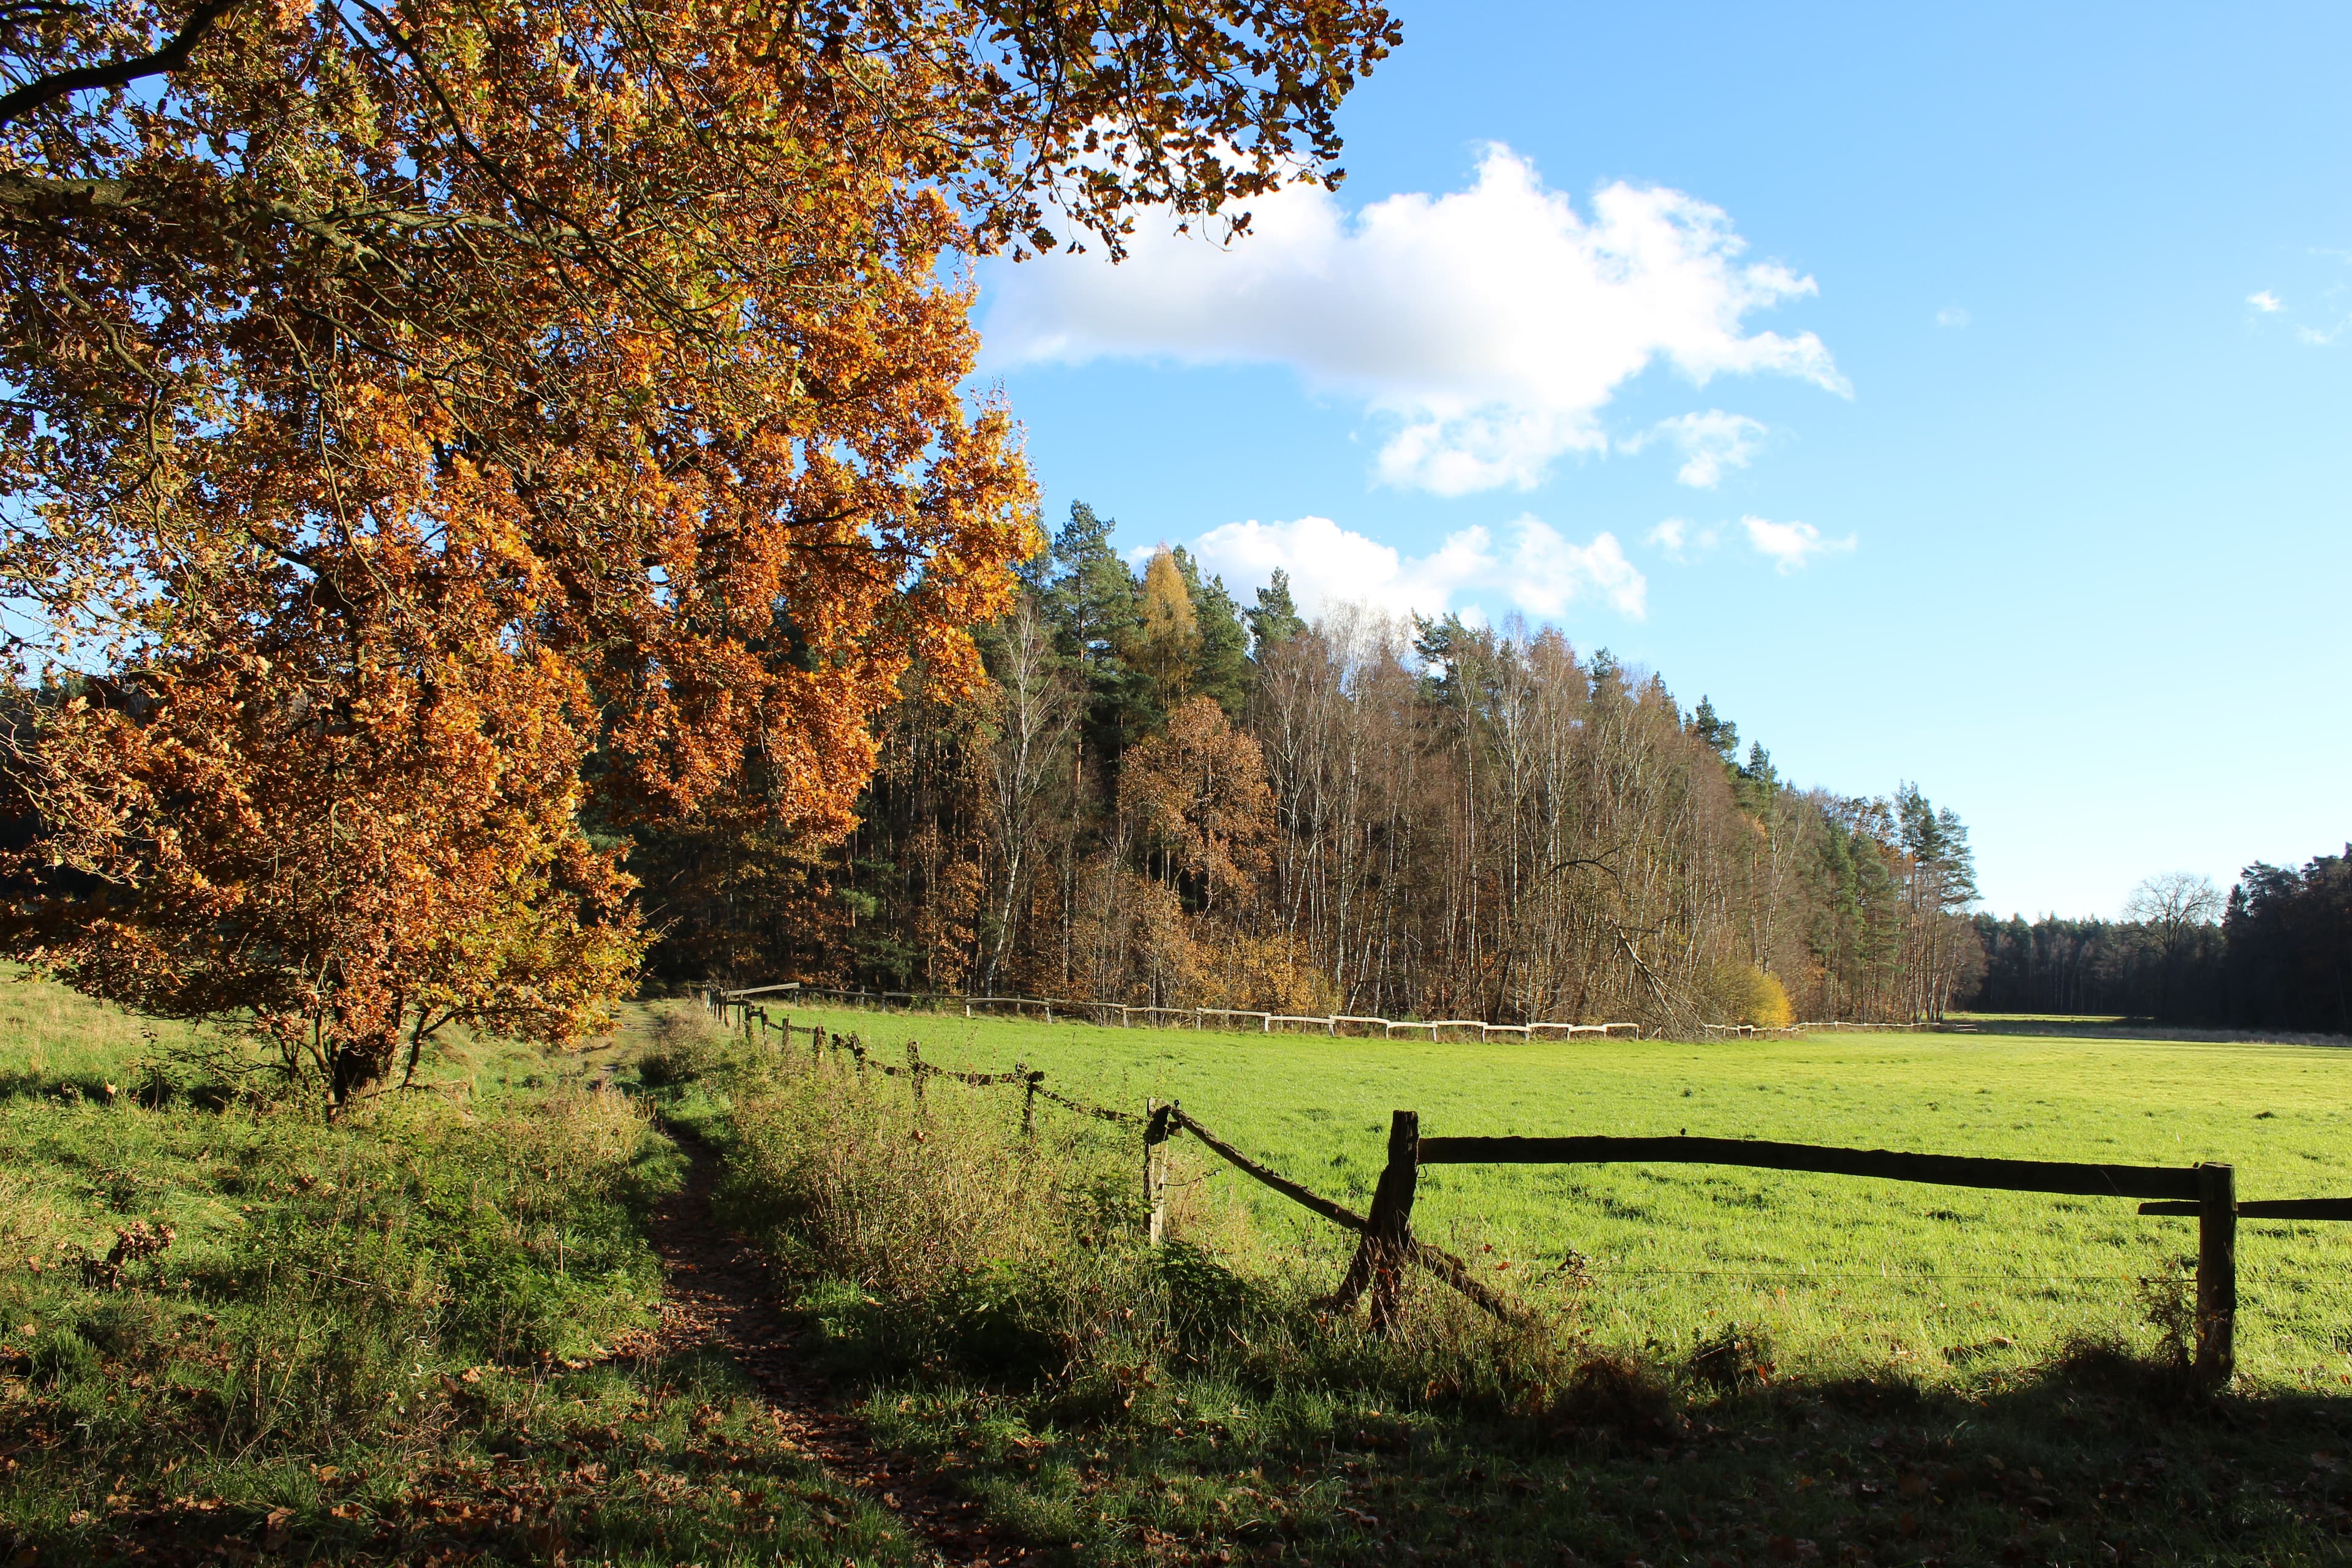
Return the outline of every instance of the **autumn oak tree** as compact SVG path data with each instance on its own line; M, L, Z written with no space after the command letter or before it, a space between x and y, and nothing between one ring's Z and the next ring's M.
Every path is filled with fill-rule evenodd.
M176 1016L250 1016L347 1101L455 1019L561 1040L593 1025L643 946L625 868L582 824L730 816L838 834L875 755L868 725L913 659L950 685L977 672L965 630L1006 603L1009 563L1034 549L1033 488L1006 409L961 392L975 355L969 287L943 280L947 258L1081 238L1116 251L1137 211L1239 231L1249 199L1292 177L1336 178L1333 106L1395 38L1381 6L1354 0L1039 5L1007 0L777 6L690 0L553 0L528 6L365 0L0 0L1 599L7 607L8 950L95 994Z

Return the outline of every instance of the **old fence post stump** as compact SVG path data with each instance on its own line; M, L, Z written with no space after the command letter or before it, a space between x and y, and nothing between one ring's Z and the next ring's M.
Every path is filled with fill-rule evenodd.
M2234 1372L2234 1320L2236 1306L2235 1241L2236 1212L2233 1166L2201 1163L2197 1168L2200 1204L2195 1363L2197 1379L2209 1389L2226 1386Z
M905 1047L913 1103L918 1111L924 1110L925 1095L923 1081L924 1067L920 1058L918 1042L909 1039Z
M1025 1064L1016 1063L1016 1071L1021 1075L1024 1086L1021 1130L1024 1139L1033 1139L1034 1132L1034 1102L1045 1073L1027 1069Z
M1165 1230L1166 1147L1170 1134L1171 1104L1147 1098L1144 1140L1144 1164L1145 1195L1148 1207L1148 1242L1154 1247L1163 1245Z

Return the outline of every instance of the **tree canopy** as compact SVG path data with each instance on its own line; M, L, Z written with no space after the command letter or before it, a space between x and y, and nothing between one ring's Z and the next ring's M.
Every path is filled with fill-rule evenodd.
M941 278L951 256L1055 244L1049 216L1113 249L1141 207L1245 228L1242 203L1289 177L1337 178L1332 107L1395 37L1379 5L719 5L669 0L484 8L442 0L206 0L187 12L122 0L0 4L0 599L10 606L7 790L20 825L9 942L102 994L172 1010L285 1012L318 1035L340 1094L379 1073L427 991L479 992L498 945L434 945L447 913L388 895L404 879L475 879L481 909L524 900L541 943L602 943L588 990L609 994L635 943L618 862L586 850L578 824L716 815L838 836L876 755L869 729L913 659L950 687L979 673L965 629L998 613L1034 536L1033 488L1007 409L961 395L975 350L969 288ZM386 895L373 916L346 890L295 933L276 920L295 879ZM562 1033L593 1014L551 998L532 1026ZM406 759L415 800L371 784L388 756ZM425 840L470 814L476 849ZM362 984L367 944L408 955ZM178 913L196 887L218 905L209 924Z

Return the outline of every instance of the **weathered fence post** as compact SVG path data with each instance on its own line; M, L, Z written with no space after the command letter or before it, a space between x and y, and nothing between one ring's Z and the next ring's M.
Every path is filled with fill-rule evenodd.
M2226 1387L2234 1371L2234 1318L2236 1307L2235 1233L2237 1212L2232 1165L2202 1163L2196 1168L2200 1204L2195 1367L2198 1379L2208 1387Z
M1043 1071L1026 1069L1025 1064L1016 1063L1016 1071L1023 1075L1024 1093L1022 1115L1022 1133L1024 1139L1034 1138L1034 1109L1040 1084L1045 1075Z
M1367 1231L1332 1301L1336 1310L1346 1311L1369 1287L1372 1296L1372 1320L1375 1329L1385 1331L1394 1323L1398 1308L1398 1289L1412 1247L1410 1221L1417 1184L1419 1162L1418 1114L1414 1110L1393 1111L1386 1163L1377 1184L1367 1220Z
M1166 1152L1172 1106L1147 1097L1144 1141L1144 1170L1145 1195L1149 1210L1148 1243L1156 1247L1163 1244L1165 1228Z
M917 1041L909 1039L906 1047L908 1072L912 1087L912 1099L918 1112L924 1108L923 1068Z
M847 1048L851 1053L856 1075L862 1079L866 1069L866 1054L860 1037L854 1032L847 1037ZM840 1044L841 1037L835 1035L836 1045Z
M1410 1221L1417 1186L1419 1134L1417 1111L1393 1111L1387 1163L1376 1190L1369 1221L1375 1247L1371 1288L1371 1322L1376 1331L1385 1331L1394 1324L1399 1308L1399 1289L1405 1273L1412 1241Z

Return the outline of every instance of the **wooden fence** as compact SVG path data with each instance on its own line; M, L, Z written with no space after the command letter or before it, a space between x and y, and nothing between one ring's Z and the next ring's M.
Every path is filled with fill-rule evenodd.
M2352 1218L2352 1200L2301 1200L2239 1205L2232 1165L2209 1163L2188 1167L2101 1164L1926 1154L1710 1137L1523 1136L1419 1136L1416 1112L1395 1111L1388 1154L1364 1247L1397 1255L1398 1238L1410 1238L1410 1215L1419 1169L1426 1164L1632 1163L1723 1164L1996 1190L2147 1199L2140 1213L2195 1215L2200 1222L2196 1288L2194 1370L2200 1380L2215 1387L2226 1383L2233 1371L2236 1305L2235 1226L2238 1217ZM1376 1271L1385 1259L1374 1255L1369 1261Z
M1410 1267L1423 1268L1499 1319L1517 1315L1509 1302L1476 1279L1465 1261L1415 1237L1411 1221L1422 1166L1454 1164L1682 1163L1727 1165L2004 1191L2139 1200L2143 1215L2194 1215L2199 1221L2193 1366L2199 1380L2218 1388L2233 1373L2236 1305L2236 1222L2241 1218L2352 1222L2352 1197L2238 1201L2233 1165L2209 1162L2185 1167L2095 1163L1928 1154L1718 1137L1422 1135L1417 1111L1393 1111L1384 1163L1368 1212L1360 1215L1246 1156L1171 1102L1147 1099L1142 1116L1058 1094L1043 1087L1045 1075L1019 1063L1010 1073L961 1072L922 1061L917 1043L907 1043L905 1066L874 1061L856 1036L835 1035L829 1044L852 1054L859 1069L907 1076L919 1102L927 1076L978 1086L1017 1085L1024 1089L1023 1130L1032 1131L1038 1099L1096 1119L1141 1130L1148 1236L1159 1245L1165 1227L1166 1145L1178 1133L1188 1134L1228 1164L1297 1205L1360 1237L1357 1249L1329 1303L1343 1311L1369 1294L1372 1324L1384 1331L1396 1321L1402 1277ZM728 994L710 994L708 1004L723 1018L732 1010L747 1038L778 1030L787 1045L800 1030ZM810 1026L813 1049L827 1045L826 1031Z
M1065 1018L1077 1015L1131 1027L1137 1017L1179 1026L1248 1028L1265 1034L1307 1030L1328 1035L1381 1033L1383 1038L1426 1030L1431 1040L1476 1031L1481 1041L1512 1035L1527 1039L1588 1036L1642 1037L1642 1026L1630 1021L1591 1024L1539 1021L1503 1025L1471 1019L1398 1020L1369 1016L1295 1016L1245 1009L1157 1007L1078 999L876 991L800 983L782 983L721 993L731 999L791 993L811 996L832 996L887 1008L896 1001L909 1008L961 1006L968 1018L976 1009L1008 1008L1018 1017L1030 1009L1050 1025L1058 1007ZM1812 1030L1914 1031L1944 1027L1934 1022L1873 1023L1838 1020L1793 1024L1781 1029L1748 1025L1696 1025L1703 1036L1739 1037L1792 1037Z

